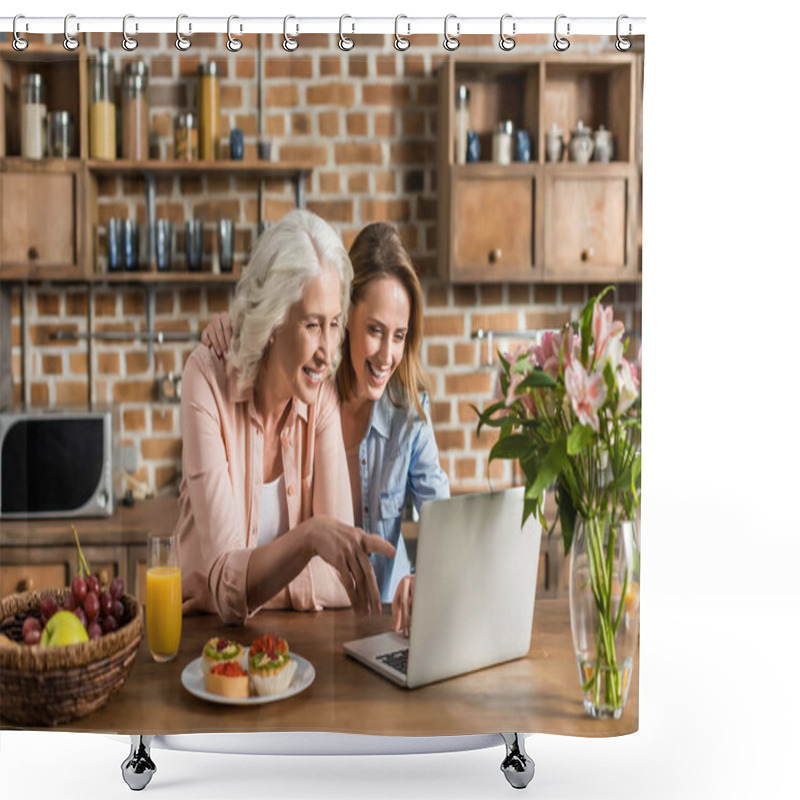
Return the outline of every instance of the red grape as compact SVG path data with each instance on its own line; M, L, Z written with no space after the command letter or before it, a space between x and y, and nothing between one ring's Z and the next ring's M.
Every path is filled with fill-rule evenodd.
M49 594L43 594L40 605L40 612L43 619L47 620L57 611L57 604L55 598Z
M72 592L78 605L82 603L86 596L87 592L87 584L85 579L80 575L76 575L73 579L71 587L72 588Z
M102 637L103 631L101 625L96 621L94 621L89 624L87 631L90 640Z
M123 619L125 613L125 609L123 603L119 600L115 600L112 604L112 616L116 619L118 623L121 623Z
M99 596L100 590L100 583L99 579L97 575L90 575L86 577L87 589L87 593L93 593Z
M113 632L117 630L119 626L117 620L112 616L105 616L102 622L102 629L105 634Z
M88 621L87 616L83 608L79 606L73 612L78 618L81 622L85 629L88 625Z
M111 596L113 600L119 600L122 596L124 592L124 582L121 576L116 576L111 582L109 589Z
M99 598L94 592L89 592L86 597L83 603L83 608L89 621L96 620L99 614L100 609Z
M22 629L23 638L25 638L30 631L38 631L40 634L42 629L39 619L31 616L26 618L23 624Z
M31 629L25 634L23 638L26 645L36 645L40 642L42 633L40 629Z
M101 615L105 617L111 615L112 598L108 590L102 590L99 596L99 602Z
M65 595L63 603L63 607L65 610L74 611L77 605L76 599L71 591L68 590Z

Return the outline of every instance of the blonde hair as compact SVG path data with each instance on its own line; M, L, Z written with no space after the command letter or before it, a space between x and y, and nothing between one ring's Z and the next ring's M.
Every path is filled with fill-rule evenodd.
M423 332L422 290L412 262L396 228L389 223L379 222L368 225L362 229L351 246L349 253L354 272L350 299L352 304L360 302L369 283L379 278L392 277L398 280L408 293L410 304L410 315L403 356L387 387L390 401L396 406L408 408L410 415L414 409L422 420L426 419L419 394L428 389L427 380L421 362L421 347ZM349 333L345 331L341 363L336 375L337 386L341 400L346 402L356 395L356 376L350 352Z
M340 278L340 300L342 312L339 345L347 315L353 271L347 252L335 231L317 215L303 210L296 210L287 214L263 233L255 242L249 262L237 284L231 311L232 341L228 369L237 373L240 386L248 389L254 385L260 364L268 349L270 337L286 320L290 307L300 300L308 283L320 274L325 266L335 268Z

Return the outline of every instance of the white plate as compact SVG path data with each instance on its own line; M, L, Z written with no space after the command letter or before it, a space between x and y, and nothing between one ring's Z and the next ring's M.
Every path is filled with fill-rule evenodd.
M271 695L254 695L247 698L229 698L206 691L202 663L202 657L198 657L187 665L182 672L181 679L182 684L186 690L198 698L214 703L232 705L256 705L278 701L298 694L310 686L315 678L315 669L309 661L295 653L290 652L290 656L298 665L288 688L282 693ZM245 648L246 657L249 652L249 648Z

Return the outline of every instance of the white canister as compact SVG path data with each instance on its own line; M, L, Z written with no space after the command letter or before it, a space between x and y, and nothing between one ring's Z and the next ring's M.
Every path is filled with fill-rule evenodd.
M455 126L455 155L457 164L465 164L467 161L467 138L469 127L469 103L470 95L469 88L465 85L460 85L456 95Z
M44 100L44 81L42 75L37 73L29 73L22 82L21 103L21 154L24 158L39 160L44 157L46 150L46 126L47 110Z
M493 135L492 144L493 161L500 164L511 164L513 159L513 148L514 128L513 124L510 120L499 123Z

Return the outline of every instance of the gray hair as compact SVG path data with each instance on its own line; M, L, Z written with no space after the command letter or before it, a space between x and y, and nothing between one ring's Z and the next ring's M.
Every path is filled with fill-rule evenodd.
M342 340L348 310L353 269L348 254L335 231L319 216L305 210L293 210L267 229L255 242L250 259L237 284L231 312L233 334L228 369L237 372L241 388L251 388L255 382L259 366L274 331L285 322L291 306L300 300L308 283L321 274L324 266L335 267L340 279L340 299L342 311L342 321L339 327L339 346ZM338 364L338 351L333 368Z

